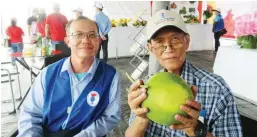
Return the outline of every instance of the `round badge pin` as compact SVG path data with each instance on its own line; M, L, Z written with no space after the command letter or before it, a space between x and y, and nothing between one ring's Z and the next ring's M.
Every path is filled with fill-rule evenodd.
M97 105L99 101L100 98L98 92L94 91L91 91L87 96L87 102L91 107L92 105L92 107Z

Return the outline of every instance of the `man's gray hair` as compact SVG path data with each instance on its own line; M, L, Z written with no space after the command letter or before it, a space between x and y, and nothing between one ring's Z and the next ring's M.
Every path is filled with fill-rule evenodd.
M83 20L87 20L91 21L96 24L97 28L97 32L99 35L99 28L96 22L84 16L79 16L79 17L73 20L70 20L66 26L66 33L68 37L70 34L70 27L73 22Z

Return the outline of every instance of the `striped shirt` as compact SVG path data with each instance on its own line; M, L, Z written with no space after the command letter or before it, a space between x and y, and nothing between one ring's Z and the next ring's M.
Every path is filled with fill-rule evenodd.
M202 107L201 110L205 110L206 114L204 123L207 125L207 130L212 133L216 137L243 137L239 113L233 96L230 89L224 80L219 76L201 69L195 67L190 63L186 60L185 60L182 71L181 76L190 86L194 85L197 86L198 90L197 94L196 101L200 102ZM173 130L168 127L158 124L152 121L150 121L149 125L144 135L146 137L184 137L187 135L181 130ZM129 124L130 126L135 118L135 116L132 112L129 119Z

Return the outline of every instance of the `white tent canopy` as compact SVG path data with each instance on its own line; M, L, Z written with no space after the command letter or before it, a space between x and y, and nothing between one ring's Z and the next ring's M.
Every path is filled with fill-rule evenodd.
M29 0L25 0L23 1L16 1L14 5L12 1L6 1L6 3L2 4L1 5L1 35L2 33L1 37L2 41L5 36L5 32L6 28L10 25L10 19L13 17L17 18L18 24L23 30L25 34L26 37L27 33L27 20L32 14L32 10L35 8L41 8L45 10L47 14L53 13L52 12L52 7L53 3L60 3L61 11L69 20L73 18L73 14L72 10L78 7L79 7L84 10L83 11L83 15L84 15L92 19L94 19L95 9L93 6L95 1L76 0L76 2L72 1L66 1L56 0L52 1L48 0L42 1ZM142 12L140 11L146 10L142 17L146 20L147 20L150 15L150 1L101 1L104 7L104 12L108 15L110 19L131 18L135 17L137 13Z
M109 1L107 2L102 2L102 3L104 7L103 11L108 15L110 19L128 18L132 18L135 17L136 14L144 10L146 10L147 11L143 14L142 18L146 20L149 18L150 14L150 2L148 1L125 1L113 2Z

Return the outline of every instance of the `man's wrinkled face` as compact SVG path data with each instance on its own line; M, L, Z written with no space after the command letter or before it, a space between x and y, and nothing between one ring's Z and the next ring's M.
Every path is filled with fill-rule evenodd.
M83 59L86 58L91 58L95 56L97 52L99 47L100 41L96 24L93 21L89 20L78 20L73 22L72 22L71 26L70 24L69 34L70 35L65 38L65 41L69 48L71 48L71 54L72 56L76 56Z
M150 41L150 43L148 43L148 47L151 53L155 55L157 59L163 67L167 69L172 71L180 69L183 65L185 58L186 51L189 46L189 42L190 40L189 35L181 31L173 31L173 29L168 28L164 28L159 31L155 35Z

